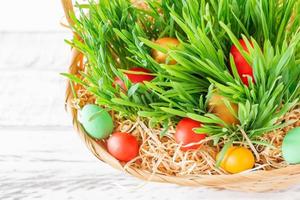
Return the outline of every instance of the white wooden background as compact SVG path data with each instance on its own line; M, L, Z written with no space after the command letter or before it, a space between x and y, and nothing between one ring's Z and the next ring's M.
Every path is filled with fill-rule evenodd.
M207 199L300 199L300 185L296 186L285 191L259 194L228 191L219 191L210 189L182 187L168 184L152 183L146 183L115 170L97 160L87 149L73 130L69 116L65 113L63 104L64 100L65 80L58 74L67 70L69 54L69 47L64 44L64 39L71 36L57 25L62 14L59 1L45 0L31 0L23 1L19 0L18 17L11 13L14 1L0 1L0 133L0 199L102 199L106 200L123 199L154 199L165 200L188 199L192 200ZM25 15L36 9L31 9L33 4L46 8L39 19L33 15ZM7 20L13 22L8 24Z

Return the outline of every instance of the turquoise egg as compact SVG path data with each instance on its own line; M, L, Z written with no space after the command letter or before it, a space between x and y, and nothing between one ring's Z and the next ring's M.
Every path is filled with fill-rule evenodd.
M79 114L79 120L88 134L92 137L98 139L104 139L108 137L112 132L114 127L112 118L108 112L102 108L96 105L90 104L83 106L83 108Z
M294 128L288 132L286 136L284 137L282 145L282 154L284 159L290 164L300 164L300 127L296 127L298 128Z

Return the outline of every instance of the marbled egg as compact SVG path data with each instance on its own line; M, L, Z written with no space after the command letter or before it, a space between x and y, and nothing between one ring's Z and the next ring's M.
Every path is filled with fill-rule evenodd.
M83 108L79 114L79 120L88 134L94 138L99 139L104 139L108 137L112 132L114 127L112 118L108 112L102 108L96 105L90 104L83 106Z
M294 128L287 133L283 140L282 147L282 154L284 159L290 164L300 164L300 127L296 127L298 128Z

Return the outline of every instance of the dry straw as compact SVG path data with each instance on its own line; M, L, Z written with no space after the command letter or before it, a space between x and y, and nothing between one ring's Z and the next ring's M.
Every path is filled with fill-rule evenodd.
M258 161L254 169L238 174L231 175L215 167L215 158L216 154L219 150L220 146L212 147L209 144L209 139L201 142L203 143L198 151L192 151L184 152L180 151L180 145L176 144L173 137L174 129L172 125L165 137L159 138L160 129L150 129L146 122L138 119L134 122L129 120L124 119L112 113L117 122L116 126L118 131L130 132L139 138L141 144L139 157L127 163L121 163L109 154L106 149L105 141L97 141L87 135L77 119L77 114L78 110L83 104L95 101L92 96L86 93L84 89L77 85L72 87L68 82L66 94L66 105L72 116L74 126L82 139L93 154L99 159L115 168L126 172L141 179L148 181L164 182L187 186L204 186L219 189L226 189L253 192L258 192L271 191L283 189L300 182L300 165L287 165L282 158L280 148L284 136L288 130L296 126L300 126L300 108L297 108L285 116L282 120L289 121L294 120L294 123L283 129L266 134L262 139L271 143L274 147L257 146L252 146ZM75 49L72 49L72 55L69 69L69 73L76 74L83 69L83 55ZM72 0L62 0L63 5L67 20L69 24L73 23L69 14L73 12ZM76 97L74 97L72 90L75 90ZM73 37L77 37L75 33Z

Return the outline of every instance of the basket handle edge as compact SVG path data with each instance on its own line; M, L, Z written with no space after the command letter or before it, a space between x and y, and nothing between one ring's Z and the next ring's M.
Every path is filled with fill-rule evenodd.
M74 12L72 0L61 0L61 1L64 11L66 18L69 24L69 25L73 25L74 23L74 21L72 19L70 14L72 13L73 14Z

